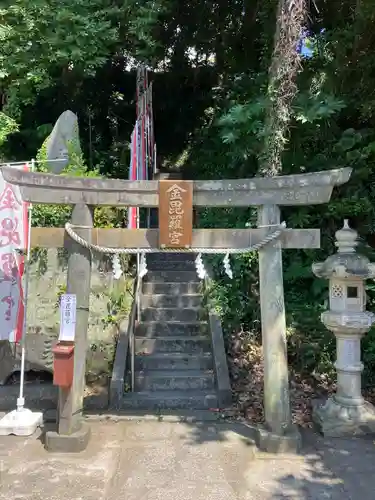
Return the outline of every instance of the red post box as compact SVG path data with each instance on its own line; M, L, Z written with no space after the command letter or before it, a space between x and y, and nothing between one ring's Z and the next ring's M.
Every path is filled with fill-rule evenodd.
M73 382L74 362L74 343L70 342L58 342L53 349L54 360L53 384L62 387L67 388L71 387Z

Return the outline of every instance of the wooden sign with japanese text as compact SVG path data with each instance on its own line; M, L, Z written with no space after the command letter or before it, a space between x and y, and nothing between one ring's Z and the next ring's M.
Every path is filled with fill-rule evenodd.
M159 246L162 248L188 248L192 246L193 208L193 181L171 180L159 180Z

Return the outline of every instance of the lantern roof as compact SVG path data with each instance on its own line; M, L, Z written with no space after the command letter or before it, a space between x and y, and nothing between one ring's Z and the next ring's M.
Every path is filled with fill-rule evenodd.
M359 278L366 279L375 277L375 264L370 263L369 259L365 256L357 253L356 248L358 245L358 233L349 227L348 220L344 220L344 227L335 233L337 250L336 254L330 256L323 262L313 264L312 268L313 272L317 277L326 278Z

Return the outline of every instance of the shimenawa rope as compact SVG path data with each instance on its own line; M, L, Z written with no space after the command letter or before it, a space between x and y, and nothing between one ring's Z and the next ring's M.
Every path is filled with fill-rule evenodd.
M107 247L90 243L79 235L74 230L75 226L68 222L65 225L65 229L70 237L79 244L88 249L107 254L139 254L164 253L189 253L212 254L238 254L247 253L253 251L257 251L274 240L278 239L286 228L286 223L282 222L274 232L264 237L260 242L249 247L241 248L175 248L121 248Z

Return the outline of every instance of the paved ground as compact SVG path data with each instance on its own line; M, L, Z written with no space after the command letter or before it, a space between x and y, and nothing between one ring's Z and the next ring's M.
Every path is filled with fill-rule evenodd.
M375 496L375 443L371 440L338 440L324 441L311 434L306 434L303 454L299 456L272 456L256 452L242 428L221 424L190 424L158 422L103 422L92 423L92 438L88 449L82 455L52 455L45 452L40 440L35 438L0 437L0 499L13 500L118 500L276 500L287 499L310 500L323 499L344 500L349 499L373 500Z

